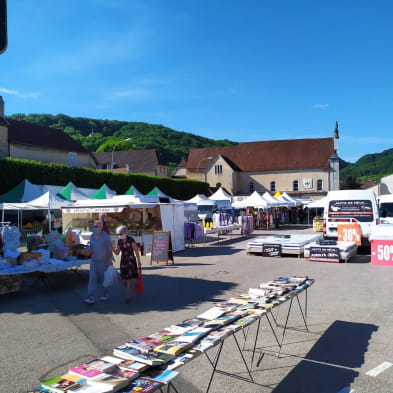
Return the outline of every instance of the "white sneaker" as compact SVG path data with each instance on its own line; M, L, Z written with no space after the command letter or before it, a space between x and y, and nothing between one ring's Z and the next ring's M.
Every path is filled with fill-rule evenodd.
M84 302L88 304L94 304L95 302L94 298L90 297L89 297L85 299L84 298Z
M101 301L105 301L109 300L109 297L105 296L102 296L98 299Z

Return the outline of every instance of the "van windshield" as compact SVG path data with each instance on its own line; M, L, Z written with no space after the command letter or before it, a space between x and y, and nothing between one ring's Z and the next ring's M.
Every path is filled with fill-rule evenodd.
M380 213L381 217L393 217L393 202L384 202L386 203L381 203L380 208Z
M374 216L372 204L371 200L331 200L329 204L328 215L328 219L338 219L342 218L347 219L353 218L360 222L371 222L374 220Z

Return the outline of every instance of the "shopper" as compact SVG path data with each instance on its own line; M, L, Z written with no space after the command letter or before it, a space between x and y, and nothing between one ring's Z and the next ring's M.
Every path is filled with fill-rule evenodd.
M107 223L107 217L106 213L101 213L99 217L99 220L102 221L103 225L103 231L109 234L110 234L109 229Z
M129 303L131 299L131 290L132 286L131 281L134 277L136 279L141 276L141 264L139 252L138 247L135 241L132 237L128 235L128 230L126 226L120 226L116 228L116 233L119 237L116 247L113 247L113 251L117 256L121 251L120 268L120 277L122 282L126 289L125 294L125 302Z
M112 244L110 236L105 232L103 230L103 222L99 220L94 221L93 233L90 237L90 246L92 251L89 275L88 290L88 296L84 301L88 304L95 304L95 295L100 294L99 300L106 301L109 299L107 289L103 287L104 274L108 266L112 265Z

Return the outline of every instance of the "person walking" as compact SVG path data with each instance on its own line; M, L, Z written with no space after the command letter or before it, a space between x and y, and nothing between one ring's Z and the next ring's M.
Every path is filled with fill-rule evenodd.
M83 301L88 304L95 304L95 295L100 294L99 301L107 301L109 298L107 288L104 288L103 284L104 278L104 274L109 265L113 265L112 260L112 243L109 234L103 231L103 222L99 219L94 221L93 233L90 237L90 245L92 252L89 274L88 291L88 297Z
M129 303L131 299L132 280L133 278L138 279L142 274L140 257L138 247L134 239L128 235L128 230L126 226L118 226L116 232L119 238L116 247L113 247L113 253L118 256L121 251L120 266L120 277L125 288L125 303Z

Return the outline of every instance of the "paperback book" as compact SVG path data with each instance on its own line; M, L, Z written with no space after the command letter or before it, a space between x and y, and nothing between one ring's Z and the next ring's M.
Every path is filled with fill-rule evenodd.
M123 344L115 348L113 352L114 355L119 357L123 359L130 359L134 360L133 356L141 353L139 350L127 344Z
M126 343L128 346L136 348L138 350L143 353L146 353L150 351L155 347L161 344L162 343L156 340L148 340L145 336L145 339L135 339L131 340Z
M82 379L74 375L70 378L69 376L65 375L63 376L59 376L51 378L42 382L41 385L42 387L50 389L52 392L56 392L61 393L69 391L71 388L75 388L80 386L86 383L86 379Z
M107 374L103 374L89 381L91 385L95 386L99 388L104 387L102 386L112 389L108 391L112 391L115 392L129 385L130 381L128 378L113 375Z
M189 349L183 353L180 354L175 357L166 365L166 369L169 370L173 370L178 368L182 366L194 358L200 355L201 351L196 350L192 349Z
M121 363L118 364L118 367L124 370L133 371L137 371L140 373L149 368L150 366L146 364L132 360L122 360Z
M139 377L139 372L134 370L125 370L118 367L117 367L106 373L108 374L117 377L122 378L126 378L130 381Z
M160 352L152 351L148 353L140 353L140 352L132 354L129 354L131 360L132 360L149 365L154 366L160 365L164 364L168 362L174 357L172 354Z
M128 386L126 390L122 390L118 393L131 393L135 392L144 393L151 393L156 391L161 388L164 384L162 382L156 381L153 380L148 378L140 377L130 383L129 388Z
M155 381L161 382L164 384L166 384L175 378L179 373L178 371L171 370L167 369L165 370L153 369L153 368L144 373L144 377L151 379Z
M169 354L173 356L177 355L182 352L184 352L184 351L192 346L193 342L189 342L179 341L176 340L160 345L154 349L155 351L160 353Z
M94 359L83 364L69 369L69 373L82 377L90 379L96 377L101 374L105 372L109 371L115 368L117 366L114 362L104 358ZM116 358L112 358L112 360Z

